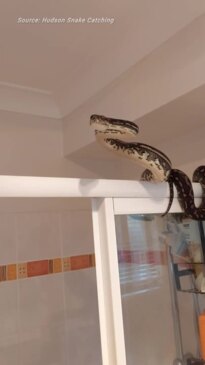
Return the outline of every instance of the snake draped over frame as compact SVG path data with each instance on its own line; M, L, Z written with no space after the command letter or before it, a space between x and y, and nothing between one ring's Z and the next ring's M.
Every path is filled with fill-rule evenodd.
M172 204L174 196L174 191L173 186L176 187L180 204L186 216L195 220L205 220L205 198L203 197L200 206L196 207L194 200L194 194L191 181L183 171L176 169L172 169L172 165L170 159L161 151L147 144L127 141L127 138L134 137L138 134L139 128L135 123L125 120L113 118L109 118L101 115L93 114L90 118L90 126L95 129L96 138L102 145L124 157L131 159L145 168L145 170L142 175L141 179L145 181L150 181L161 182L165 181L169 183L170 191L170 197L168 206L166 211L163 215L168 213ZM192 182L198 182L201 184L204 194L205 188L205 166L199 166L194 172Z

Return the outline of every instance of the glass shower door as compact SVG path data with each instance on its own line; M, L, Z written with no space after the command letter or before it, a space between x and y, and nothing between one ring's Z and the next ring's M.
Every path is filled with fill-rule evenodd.
M176 354L172 312L166 254L167 248L165 242L165 221L157 214L151 214L139 215L119 215L115 217L117 240L117 245L122 305L126 353L127 365L142 364L144 365L161 364L165 365L172 364Z
M198 322L199 314L205 311L204 294L195 291L196 274L195 269L186 266L191 257L190 252L200 254L197 259L203 261L204 231L203 223L184 219L179 204L175 198L170 214L164 217L160 216L166 209L168 199L159 199L155 201L152 199L128 198L93 199L93 220L99 305L103 365L170 365L174 364L181 365L204 364L204 362L190 362L185 359L201 359ZM176 262L180 271L179 278L181 288L176 287L176 278L173 268ZM189 290L183 290L184 286Z
M116 215L115 218L120 281L125 343L127 365L133 365L137 363L149 365L154 364L181 364L185 365L194 364L204 364L203 357L200 346L201 335L198 324L199 316L205 311L204 286L204 224L184 218L182 214L172 214L162 218L160 214L146 214Z

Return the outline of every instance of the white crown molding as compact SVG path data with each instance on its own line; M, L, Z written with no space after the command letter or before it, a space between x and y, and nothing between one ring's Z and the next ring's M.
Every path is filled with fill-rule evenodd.
M16 112L33 115L53 118L61 120L62 116L54 100L52 95L49 91L31 88L20 85L4 82L0 82L0 110L8 111L12 112Z

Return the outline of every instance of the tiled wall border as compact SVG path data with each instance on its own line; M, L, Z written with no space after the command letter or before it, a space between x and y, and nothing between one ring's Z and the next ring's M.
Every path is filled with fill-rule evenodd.
M90 268L95 267L95 256L92 252L91 254L87 254L69 257L48 259L14 264L0 265L0 282L34 277L35 276L54 274L65 272ZM166 259L164 251L144 251L118 250L119 263L125 263L148 264L163 265L166 263Z
M126 263L147 264L162 265L166 264L166 255L165 251L159 250L149 250L145 251L141 250L119 250L118 253L118 257L119 263Z
M3 265L0 266L0 281L6 281L27 278L44 275L53 274L70 271L83 269L90 268L95 266L95 258L94 254L84 254L86 255L73 256L69 257L48 259L44 260L32 261L22 263Z

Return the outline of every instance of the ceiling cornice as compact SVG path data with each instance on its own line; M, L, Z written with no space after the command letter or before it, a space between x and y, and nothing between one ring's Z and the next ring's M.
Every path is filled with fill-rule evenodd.
M62 119L62 116L57 105L54 100L52 94L48 91L26 87L20 85L2 82L0 82L0 110L8 111L13 112L18 112L26 114L46 117L58 119Z

